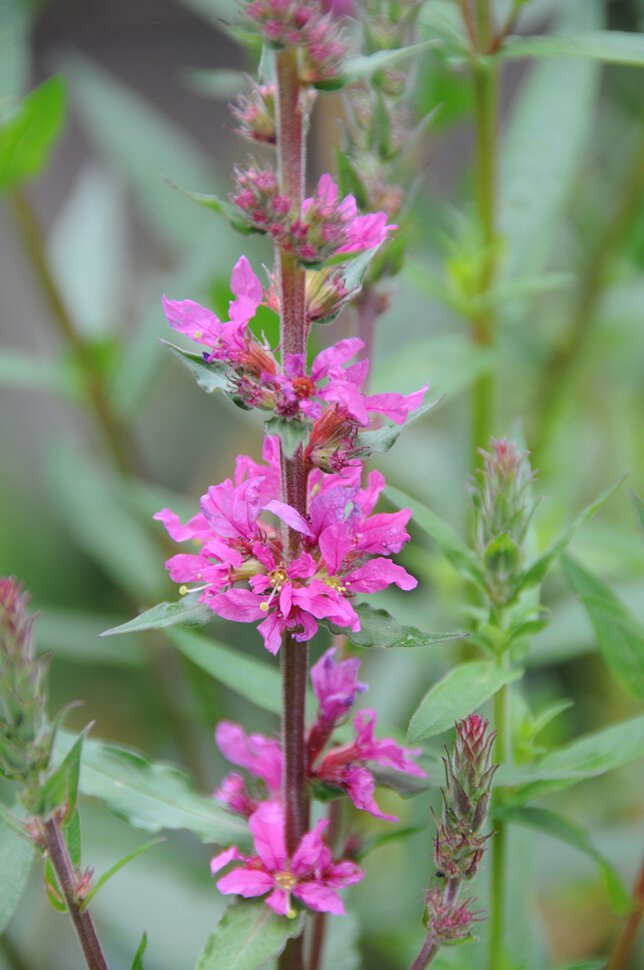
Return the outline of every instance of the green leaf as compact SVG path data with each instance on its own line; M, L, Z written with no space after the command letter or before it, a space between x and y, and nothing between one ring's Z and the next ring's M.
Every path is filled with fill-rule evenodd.
M67 807L66 815L70 820L74 815L76 808L82 751L86 736L92 725L90 723L76 739L64 758L46 780L39 794L40 804L38 814L48 817L56 808Z
M621 485L626 477L624 476L601 494L596 500L585 508L572 523L550 547L547 551L532 564L524 573L518 585L518 591L535 586L540 586L549 569L569 544L577 532L591 520Z
M357 632L338 626L327 620L320 621L333 633L345 635L353 644L365 648L379 647L377 648L419 647L459 638L464 635L457 633L426 633L414 627L401 625L385 609L377 609L365 603L356 605L356 611L360 619L361 629Z
M630 492L631 496L638 518L640 526L644 531L644 503L640 497L634 492Z
M98 797L113 812L137 828L154 833L166 829L186 829L205 842L225 844L247 841L247 827L242 819L224 811L211 796L201 795L194 790L188 777L171 765L150 761L135 751L104 742L87 740L83 748L80 779L80 790L83 794ZM68 746L71 738L67 732L58 732L56 748L58 754Z
M431 39L404 48L378 51L369 55L360 55L346 60L343 65L341 76L332 80L319 82L314 85L322 90L332 90L340 88L347 84L372 77L380 71L394 67L403 61L437 44L435 39Z
M39 615L38 628L38 646L43 651L53 651L56 656L75 663L80 661L84 664L103 664L111 666L140 667L145 663L144 653L138 639L134 637L125 637L110 641L99 639L101 631L118 625L119 616L61 610L44 605Z
M368 197L364 184L351 159L342 151L336 146L336 161L338 177L338 184L341 197L351 193L356 200L358 208L362 211L368 208Z
M291 919L278 916L267 907L264 902L244 902L236 902L226 910L207 942L196 964L196 970L257 970L270 959L279 955L289 939L298 936L301 930L301 918Z
M440 551L452 564L459 573L471 579L479 585L484 586L484 577L476 558L462 541L442 519L420 501L412 498L399 489L390 486L385 489L385 494L398 508L412 508L412 521L422 529L435 543Z
M230 395L231 385L229 375L231 370L218 362L207 363L201 354L187 351L163 339L162 343L168 347L173 355L178 358L191 373L199 386L209 394L219 390Z
M411 719L408 731L408 740L412 742L439 734L453 727L455 722L478 708L493 696L501 687L519 678L523 672L518 669L510 670L490 661L470 661L454 668L427 692Z
M508 794L507 805L522 804L547 793L568 788L586 779L598 776L644 757L644 715L642 715L584 736L563 747L550 752L534 764L518 766L503 765L496 774L495 784L515 789Z
M562 968L562 970L605 970L606 964L606 960L593 960L575 963Z
M644 67L644 34L619 31L598 30L575 34L554 34L521 38L509 38L497 56L507 59L556 56L588 58L606 63Z
M356 443L361 459L365 459L372 455L386 452L394 445L400 436L411 424L436 406L441 401L435 401L429 404L424 405L411 412L403 425L390 423L374 430L358 432Z
M118 872L128 863L154 846L159 844L165 840L162 838L156 838L145 843L139 846L117 862L104 873L103 873L92 887L90 891L84 898L82 904L82 909L86 909L91 900L104 885Z
M282 709L281 688L281 678L278 668L274 665L255 659L201 634L179 628L175 628L166 632L169 638L187 658L229 688L261 708L275 714L280 714Z
M586 609L595 631L598 644L608 667L624 689L639 699L644 701L644 628L605 584L584 570L571 557L563 556L562 561L564 573Z
M307 439L309 434L309 425L305 422L297 420L288 420L278 415L276 415L266 421L264 426L266 434L271 435L278 434L282 443L282 448L286 456L290 458L295 454L299 445L304 443Z
M357 917L350 912L338 919L327 919L321 966L321 970L361 970L363 965L358 947L358 941L360 933L360 925Z
M199 626L208 623L213 617L212 611L206 606L199 602L199 593L187 593L181 600L171 603L163 602L147 610L133 619L115 627L110 628L99 634L100 638L153 629L161 629L181 624L191 626Z
M9 824L0 814L0 933L3 933L18 905L25 889L34 855L34 850L31 844L24 835L17 832L13 824Z
M515 278L524 275L527 266L534 275L540 273L554 251L556 233L581 164L594 119L594 106L600 75L599 64L567 58L535 65L519 91L504 135L500 177L503 188L500 199L499 226L504 245L503 276ZM595 28L600 21L599 4L593 0L568 0L559 6L557 29L564 33Z
M531 807L520 807L494 810L493 817L543 832L581 851L596 862L613 906L618 912L625 913L631 908L632 900L615 869L594 845L585 829L553 811Z
M232 203L214 194L198 193L186 189L169 179L165 179L168 185L199 205L223 215L233 228L245 235L264 232L255 228L244 220L238 207Z
M65 110L65 87L61 78L54 77L45 82L24 98L16 111L0 128L0 188L8 189L38 175L45 165L64 120Z
M145 931L142 936L141 941L132 961L131 970L144 970L143 957L147 948L147 934Z

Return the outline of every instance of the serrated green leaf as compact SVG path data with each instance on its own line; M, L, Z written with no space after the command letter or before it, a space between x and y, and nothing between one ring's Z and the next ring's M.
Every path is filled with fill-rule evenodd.
M199 593L187 593L181 600L172 603L164 602L153 607L131 620L101 632L99 637L106 637L153 629L162 629L176 625L199 626L206 624L212 619L213 613L206 605L199 603Z
M162 838L156 838L141 845L125 856L118 861L97 879L90 891L84 898L82 904L82 909L86 909L92 899L105 884L118 872L127 864L154 846L159 844L165 840Z
M439 404L440 400L420 407L410 413L406 421L402 425L391 423L372 430L359 432L355 443L362 460L374 454L385 453L394 445L402 433L415 421Z
M385 489L385 494L398 508L412 508L412 521L422 529L435 543L441 552L452 564L459 573L471 579L479 585L484 586L484 577L481 569L475 557L465 544L439 516L418 500L412 498L399 489L390 486Z
M144 970L143 957L147 948L147 943L148 941L146 932L144 932L139 945L133 959L131 970Z
M196 792L187 776L171 765L150 761L137 752L105 742L87 740L83 748L80 778L80 790L83 794L97 797L112 811L135 827L152 833L167 829L184 829L190 831L203 841L224 844L248 841L247 827L242 819L224 811L213 798ZM69 733L60 731L57 736L56 751L59 757L69 746L71 739Z
M357 632L336 625L325 619L320 621L335 634L343 634L355 645L367 648L421 647L462 637L460 633L426 633L414 627L402 625L384 609L376 609L368 604L360 603L355 608L361 622L361 630Z
M518 585L518 591L541 585L545 576L558 557L562 554L578 531L591 520L621 485L625 479L621 478L604 492L581 512L574 521L550 547L546 552L527 568Z
M0 933L4 932L21 899L27 883L31 866L34 856L34 850L32 844L10 824L0 814Z
M565 746L550 752L534 764L518 766L503 765L496 774L495 784L513 789L507 796L507 805L520 805L550 792L566 789L586 779L598 776L644 757L644 714L581 737Z
M439 734L453 727L455 722L478 708L488 700L503 686L519 678L523 672L518 669L508 669L499 665L492 661L470 661L454 668L427 692L411 719L408 732L408 741L413 742Z
M226 910L207 942L196 964L196 970L257 970L270 959L279 955L289 939L298 936L301 930L301 917L290 919L278 916L267 907L263 901L257 902L236 902Z
M282 443L282 448L286 456L290 458L294 455L298 447L307 440L310 428L307 423L297 420L288 420L278 415L276 415L265 422L265 433L269 435L278 435Z
M515 808L502 808L493 811L493 817L543 832L579 850L594 860L599 869L612 905L618 912L625 913L630 909L632 902L630 895L624 886L616 870L594 845L585 829L553 811L534 807L519 807Z
M179 628L174 628L166 632L169 638L187 658L221 683L261 708L275 714L280 714L282 709L281 688L281 676L276 666L246 655L204 635Z
M498 56L505 59L558 56L587 58L607 63L644 67L644 34L621 31L598 30L575 34L553 34L520 38L509 38L500 51Z
M178 358L191 373L199 386L208 393L219 391L230 394L231 386L229 377L230 370L218 362L207 363L201 354L187 351L163 339L162 343L166 345L174 356Z
M0 188L9 189L38 175L47 161L65 117L65 87L61 77L52 77L26 96L15 111L0 128Z
M607 665L624 689L639 699L644 701L644 628L625 606L604 583L583 569L571 557L563 556L562 563L565 575L583 604L593 625L599 647Z

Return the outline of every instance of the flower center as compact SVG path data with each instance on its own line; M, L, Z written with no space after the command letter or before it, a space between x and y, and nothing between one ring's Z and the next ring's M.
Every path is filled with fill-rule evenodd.
M292 384L294 392L298 398L307 398L312 396L315 391L315 384L311 377L307 376L301 376L293 379Z
M325 584L338 592L343 593L347 592L347 589L350 584L350 581L345 581L338 577L328 576L324 578Z
M281 591L283 585L287 578L285 570L281 567L277 567L268 574L268 579L272 589L269 599L260 604L260 609L264 612L268 611L275 595Z
M281 871L276 874L274 878L275 884L281 889L287 892L291 892L297 883L297 877L290 872L286 871Z

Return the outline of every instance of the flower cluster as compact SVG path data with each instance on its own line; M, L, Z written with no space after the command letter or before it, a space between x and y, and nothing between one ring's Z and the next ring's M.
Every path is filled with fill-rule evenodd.
M307 734L307 756L309 780L315 786L322 784L328 789L346 793L357 808L386 821L397 821L396 817L383 813L374 798L376 781L369 765L389 769L417 777L426 777L425 773L413 760L421 749L406 749L390 738L380 739L375 738L376 714L372 709L361 710L354 717L355 738L349 743L331 744L333 733L346 719L358 693L366 691L368 686L356 680L360 661L353 658L339 662L335 660L335 648L330 648L311 669L311 682L319 704L317 718ZM239 725L223 722L218 725L215 734L217 744L225 758L263 783L265 795L272 801L281 797L282 751L277 741L258 734L247 735ZM261 802L255 791L250 791L243 777L237 773L230 773L224 780L216 793L219 800L234 812L249 817L256 812Z
M276 89L274 84L257 84L253 82L250 94L240 93L236 101L231 107L231 111L238 124L237 133L253 141L271 145L276 144L275 117L275 103Z
M387 213L383 211L359 215L355 198L350 194L341 199L337 185L328 173L321 176L313 196L305 199L300 212L296 212L289 198L279 193L277 177L273 169L259 167L251 161L246 168L236 170L236 190L231 199L241 211L248 224L256 231L269 233L280 248L295 255L306 266L319 266L331 257L352 254L379 246L397 226L388 223Z
M269 436L264 447L268 465L258 465L245 455L238 458L235 478L210 487L201 500L201 511L185 525L167 508L155 514L175 541L191 540L200 547L198 552L175 555L166 564L172 579L188 593L187 583L196 583L202 601L219 616L241 622L263 621L258 626L266 647L273 654L279 650L285 630L302 642L316 635L321 618L357 632L361 622L351 602L355 593L373 593L394 584L408 591L418 583L405 569L386 558L400 550L409 537L405 529L410 511L372 514L385 483L381 474L371 471L366 488L359 487L361 467L348 468L344 475L310 474L307 518L274 496L279 493L279 443ZM299 535L300 547L294 559L286 556L280 522Z
M343 40L339 17L344 11L342 2L335 0L326 3L319 0L251 0L245 13L258 24L268 42L275 47L297 47L301 50L300 78L304 83L311 84L331 80L339 75L347 47Z

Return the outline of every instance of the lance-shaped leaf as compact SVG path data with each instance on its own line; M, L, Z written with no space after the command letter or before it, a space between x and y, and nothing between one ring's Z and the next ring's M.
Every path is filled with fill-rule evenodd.
M23 100L17 109L0 128L0 189L7 189L36 176L44 168L64 120L65 110L65 88L61 78L54 77L43 83Z
M338 89L349 83L366 79L383 70L389 69L433 46L440 42L433 38L404 48L377 51L368 55L359 55L348 59L343 63L341 75L332 79L316 82L315 87L325 90L333 90Z
M550 810L532 807L518 807L514 808L502 808L493 811L493 818L504 820L545 833L581 851L596 862L612 904L617 911L624 913L628 911L631 905L631 898L615 869L594 845L587 831L581 826Z
M161 837L149 841L139 846L131 852L119 860L97 879L90 891L83 899L81 909L86 909L93 898L102 887L118 872L131 861L154 846L164 841Z
M483 573L475 557L472 553L446 522L421 502L411 497L399 489L390 486L385 489L385 494L398 508L411 508L412 514L412 521L422 529L434 542L443 555L449 560L458 572L482 586L485 584Z
M309 425L305 422L298 420L288 420L278 415L276 415L265 422L265 433L268 435L278 435L281 441L284 454L289 458L293 456L300 444L304 443L308 437L309 431Z
M404 424L400 425L389 423L373 430L359 432L356 441L356 445L362 460L372 455L386 452L394 445L402 433L415 421L440 403L442 399L422 406L411 412Z
M633 502L638 518L641 527L644 531L644 502L635 492L631 492L631 498Z
M75 812L77 800L82 751L86 736L92 725L90 723L76 739L64 758L46 780L40 792L38 814L45 816L50 815L56 808L67 807L66 815L68 820L72 818Z
M166 628L177 625L200 626L209 622L213 615L211 610L199 601L199 593L187 593L180 601L170 603L166 602L158 604L129 621L100 633L100 637L106 637L133 633L145 630Z
M196 792L187 776L171 765L150 761L135 751L104 742L89 740L83 746L79 787L83 794L98 797L112 811L135 827L155 833L165 829L186 829L205 842L224 844L247 841L247 827L242 819L236 817L220 808L213 798ZM72 736L62 731L58 733L56 748L59 755L69 747Z
M269 960L280 955L289 939L297 936L301 931L301 917L290 919L278 916L262 902L243 901L235 903L225 910L223 915L207 942L196 964L196 970L257 970Z
M565 550L577 532L593 518L624 481L623 477L606 490L580 513L574 521L559 537L542 556L537 559L524 573L518 585L518 592L530 587L539 586L543 581L548 571L555 561Z
M550 752L534 764L517 766L502 765L496 776L494 784L514 789L507 795L507 805L520 805L550 792L566 789L588 778L598 776L644 757L644 715L642 715L584 736L563 747Z
M192 631L175 628L168 631L168 637L187 658L221 683L261 708L275 714L280 714L282 708L281 689L281 678L278 668L274 665L244 654L201 634Z
M568 556L563 556L562 563L565 574L584 606L593 625L599 647L608 667L623 687L640 700L644 700L644 628L625 606L605 584L587 572Z
M644 67L644 34L621 31L598 30L575 34L553 34L520 38L509 38L500 51L498 56L507 59L556 56L575 57L597 60L606 63Z
M133 959L131 970L144 970L143 957L147 948L147 933L144 932L139 945Z
M446 633L426 633L414 627L402 625L384 609L377 609L367 604L359 604L356 608L361 624L361 630L357 632L336 625L327 620L320 621L333 633L345 635L353 644L366 648L418 647L459 638L462 634L450 632Z
M17 830L15 824L6 820L4 814L0 814L0 934L4 931L19 903L25 889L34 855L33 847L25 835Z
M453 727L455 722L475 710L492 697L500 688L521 676L522 671L518 669L507 669L492 661L472 661L456 666L428 691L411 719L408 731L408 740L412 742L439 734Z
M221 214L233 228L243 234L248 235L262 231L248 224L243 218L238 208L232 203L214 194L199 193L187 190L178 185L170 179L164 179L170 186L188 198L201 206Z

